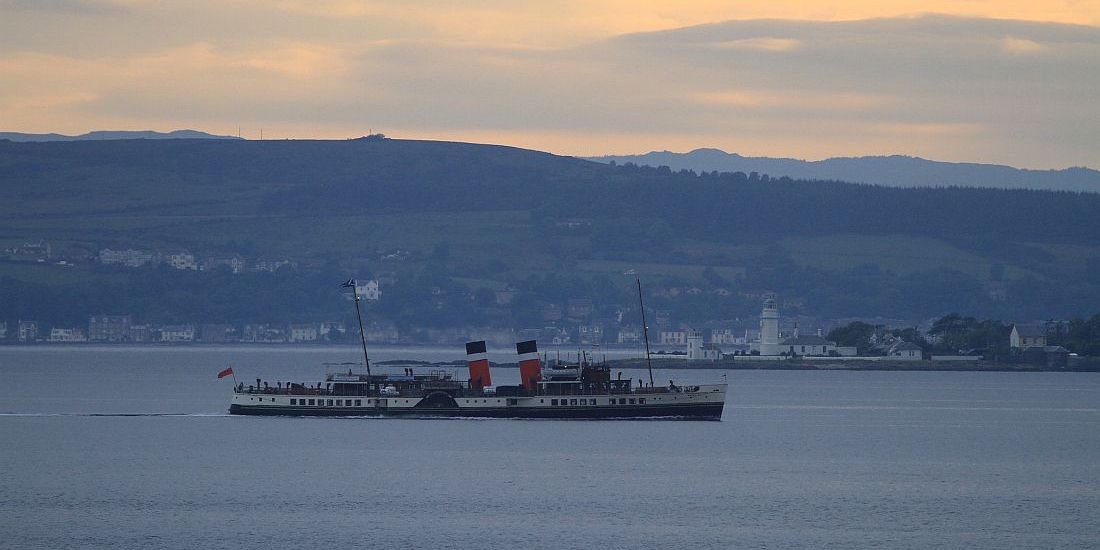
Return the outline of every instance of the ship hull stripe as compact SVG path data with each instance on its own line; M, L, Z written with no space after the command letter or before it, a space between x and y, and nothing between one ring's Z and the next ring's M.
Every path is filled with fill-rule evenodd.
M461 418L478 417L484 418L553 419L607 419L660 418L694 420L720 420L725 403L687 403L683 404L580 407L502 407L482 408L472 407L431 409L368 407L352 407L330 408L232 404L228 412L237 415L292 416L307 416L378 417L387 416L436 418L445 417Z

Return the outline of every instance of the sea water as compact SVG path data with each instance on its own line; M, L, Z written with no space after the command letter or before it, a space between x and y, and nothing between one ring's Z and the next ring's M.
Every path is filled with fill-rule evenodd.
M730 387L723 422L382 419L242 417L226 415L232 380L215 378L226 365L233 366L238 381L317 382L329 363L356 362L356 348L159 348L79 347L0 348L0 548L594 548L1100 548L1100 375L1088 373L725 371ZM373 350L372 361L404 357L433 361L462 359L461 349ZM722 381L724 371L657 369L656 381L695 384ZM516 383L514 369L493 369L494 383ZM493 361L513 360L505 353L490 353ZM648 377L644 372L627 371L623 377Z

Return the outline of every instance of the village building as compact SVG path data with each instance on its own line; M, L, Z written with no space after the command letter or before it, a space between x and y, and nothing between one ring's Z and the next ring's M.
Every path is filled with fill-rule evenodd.
M785 339L779 344L780 354L803 356L828 356L836 352L836 343L829 341L822 337L814 335L800 335Z
M687 359L693 361L716 361L722 358L722 350L712 343L705 343L702 332L696 331L690 331L687 338Z
M658 337L658 343L664 345L676 345L678 346L687 344L687 332L682 330L660 330Z
M578 339L581 344L603 344L604 330L601 324L593 323L591 324L583 324L578 326Z
M57 327L51 329L48 341L56 343L66 343L87 342L87 338L83 330L79 328L55 328Z
M375 279L370 279L372 280L356 281L356 292L363 301L374 302L380 301L382 293L379 282Z
M96 342L122 342L128 340L131 323L131 317L128 315L96 315L89 318L88 332L87 337L89 341Z
M179 270L198 270L199 266L194 255L185 251L179 253L168 255L168 264L173 268Z
M905 341L899 341L888 349L886 356L893 358L907 360L921 360L923 357L923 350L915 344Z
M20 342L32 342L38 339L38 324L34 321L27 321L19 320L17 337Z
M193 342L195 338L195 331L193 325L170 325L161 328L159 341L167 343L186 343Z
M318 327L313 324L289 324L288 337L289 342L295 343L316 342L319 337Z
M1045 327L1041 325L1023 324L1013 324L1010 334L1010 347L1019 350L1037 346L1041 347L1047 345L1047 339Z
M239 274L243 272L246 266L244 260L236 256L228 257L213 257L204 259L201 264L202 269L206 271L211 271L221 268L225 268L234 274Z
M153 342L153 331L149 325L135 325L131 324L128 331L128 341L138 343Z
M158 254L151 252L133 249L120 250L104 249L99 251L98 258L100 263L106 265L119 265L136 268L151 264L155 264L159 262Z
M616 342L620 344L635 344L643 341L643 332L641 327L632 325L630 326L625 326L620 328L616 339Z

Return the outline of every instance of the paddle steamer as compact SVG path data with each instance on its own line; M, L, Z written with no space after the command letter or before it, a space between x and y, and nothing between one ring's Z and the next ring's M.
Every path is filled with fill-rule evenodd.
M670 379L668 387L654 385L640 284L638 288L649 373L649 385L640 379L637 387L619 371L613 379L609 365L592 363L581 353L576 364L548 363L544 369L534 340L516 343L520 384L493 386L485 341L466 343L468 380L457 380L448 370L434 369L419 373L407 367L402 375L371 373L355 280L343 284L353 290L363 350L366 373L355 373L351 370L328 374L323 382L314 384L276 382L274 386L257 378L254 386L235 382L229 413L244 415L474 417L580 419L637 418L700 419L721 420L727 384L677 386ZM219 377L233 373L229 367Z

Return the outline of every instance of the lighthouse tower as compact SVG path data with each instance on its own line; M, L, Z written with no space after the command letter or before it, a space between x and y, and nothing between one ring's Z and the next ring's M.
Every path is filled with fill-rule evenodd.
M774 356L779 354L779 315L776 300L774 295L769 295L765 298L760 321L760 334L759 351L761 356Z

